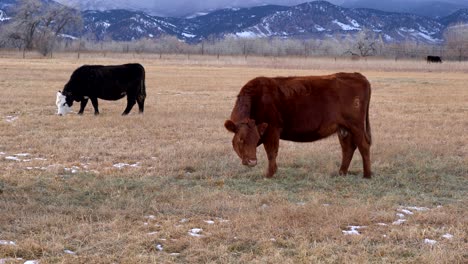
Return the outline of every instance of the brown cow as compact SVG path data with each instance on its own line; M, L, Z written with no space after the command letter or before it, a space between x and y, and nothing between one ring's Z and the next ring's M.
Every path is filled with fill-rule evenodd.
M292 77L278 77L274 78L260 77L251 80L241 89L231 115L231 119L226 121L224 125L231 132L235 133L232 142L234 150L241 159L243 165L252 166L257 165L256 147L263 143L269 162L265 177L272 177L277 169L276 159L279 146L279 139L300 142L310 142L325 138L337 132L342 149L342 162L339 174L346 175L356 147L357 147L362 155L365 179L371 177L370 155L371 135L368 112L371 94L370 82L360 73L337 73L332 75L322 76Z

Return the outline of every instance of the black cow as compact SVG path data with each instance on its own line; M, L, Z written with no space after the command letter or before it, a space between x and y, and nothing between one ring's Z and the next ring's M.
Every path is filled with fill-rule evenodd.
M427 56L426 60L428 64L429 63L442 63L442 60L440 56Z
M95 65L84 65L75 70L62 92L57 93L58 114L64 114L70 111L70 107L73 105L73 101L82 102L78 113L82 115L89 98L95 110L95 115L99 114L98 105L98 99L109 100L119 100L127 95L127 106L122 115L127 115L135 104L138 103L139 111L142 114L144 110L144 102L146 97L145 78L145 71L142 65L138 64L126 64L122 65L109 66Z

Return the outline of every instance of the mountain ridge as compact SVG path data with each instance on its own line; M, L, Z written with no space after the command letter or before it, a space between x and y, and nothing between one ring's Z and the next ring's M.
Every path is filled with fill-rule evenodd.
M99 41L110 39L118 41L129 41L144 38L156 38L166 35L174 36L183 41L190 43L196 43L209 39L218 39L227 37L248 38L258 37L265 38L297 38L301 39L312 38L320 39L342 37L356 34L364 30L369 30L380 36L386 42L399 42L409 40L417 42L435 44L443 42L443 31L449 26L455 23L468 23L468 9L462 9L448 16L439 19L435 19L408 13L389 12L366 8L347 8L335 5L325 1L312 1L293 6L267 5L244 8L226 8L188 18L166 17L150 15L145 12L119 9L101 11L97 10L90 10L82 11L84 26L83 34ZM11 6L16 0L0 0L0 10L3 4ZM4 10L3 17L12 16ZM53 0L42 0L47 4Z

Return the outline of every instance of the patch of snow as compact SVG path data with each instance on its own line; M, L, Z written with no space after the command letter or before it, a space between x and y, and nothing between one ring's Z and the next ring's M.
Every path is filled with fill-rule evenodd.
M173 256L178 256L181 254L179 253L171 253L168 255Z
M406 209L418 211L427 211L430 209L426 207L420 207L412 206L408 206L410 207L405 207Z
M0 245L5 245L16 246L16 243L12 241L4 240L0 240Z
M64 170L68 172L72 172L70 173L74 174L78 172L80 168L76 166L73 166L70 168L65 167Z
M4 158L7 160L21 161L22 160L17 157L12 156L8 156Z
M152 38L155 36L152 34L148 34L149 37Z
M163 246L160 244L158 244L154 247L159 251L163 251Z
M148 235L154 235L159 233L155 231L156 232L150 232L146 234Z
M297 202L299 203L295 203L300 206L303 206L307 203L303 202Z
M28 153L17 153L19 154L14 154L14 156L24 157L29 156L31 155Z
M0 152L0 155L5 155L7 153L3 152Z
M335 19L331 22L341 27L341 29L346 31L355 30L361 30L360 28L349 25L342 23Z
M12 19L9 17L7 17L6 13L4 11L0 10L0 21L6 21Z
M208 224L214 224L215 222L211 220L205 220L204 222Z
M350 21L353 26L358 28L359 26L360 28L360 24L355 20L354 19L350 20Z
M405 221L406 223L406 219L399 219L395 221L391 224L396 225L400 225L404 223Z
M141 162L138 162L134 164L120 163L114 164L113 167L120 169L124 168L125 167L139 167L140 163Z
M41 262L38 260L29 260L25 262L23 263L25 264L38 264Z
M399 209L397 210L407 215L412 215L415 214L411 211L407 209Z
M242 31L244 32L239 32L235 34L237 36L241 38L253 38L257 37L257 34L253 33L255 32L249 31Z
M77 40L78 38L74 36L66 34L60 34L59 36L63 38L74 40Z
M317 31L321 32L327 30L319 25L316 25L314 26Z
M11 123L18 119L18 116L6 116L5 118L5 122L6 121L10 123Z
M441 236L446 239L452 239L453 237L454 236L448 233L445 234Z
M190 229L188 233L190 236L197 237L202 237L204 236L200 234L203 230L200 228L194 228Z
M182 219L178 222L183 223L190 221L189 220L185 218Z
M396 215L400 218L404 218L405 216L405 215L401 213L397 213Z
M384 223L377 223L377 225L382 226L388 226L388 224Z
M351 229L349 230L342 230L343 234L346 235L360 235L359 231L357 230L359 229L367 227L365 226L349 226L347 227Z
M183 36L189 38L193 38L197 36L195 35L183 32L182 34Z
M98 27L99 25L105 28L106 29L111 26L111 24L107 22L101 22L97 23Z
M65 248L64 253L68 254L75 255L77 254L73 251L66 249Z
M147 219L152 219L153 220L157 218L153 215L146 215L148 216L143 217Z
M424 239L424 242L425 244L434 245L438 242L436 240L426 239L428 238Z

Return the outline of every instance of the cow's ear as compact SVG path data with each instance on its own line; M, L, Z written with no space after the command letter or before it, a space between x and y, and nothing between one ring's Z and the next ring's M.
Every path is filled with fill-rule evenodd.
M257 128L260 135L263 135L266 130L268 126L268 124L267 123L263 123L259 125L258 124Z
M224 124L225 128L229 131L235 133L237 132L237 127L234 122L230 120L226 120Z

